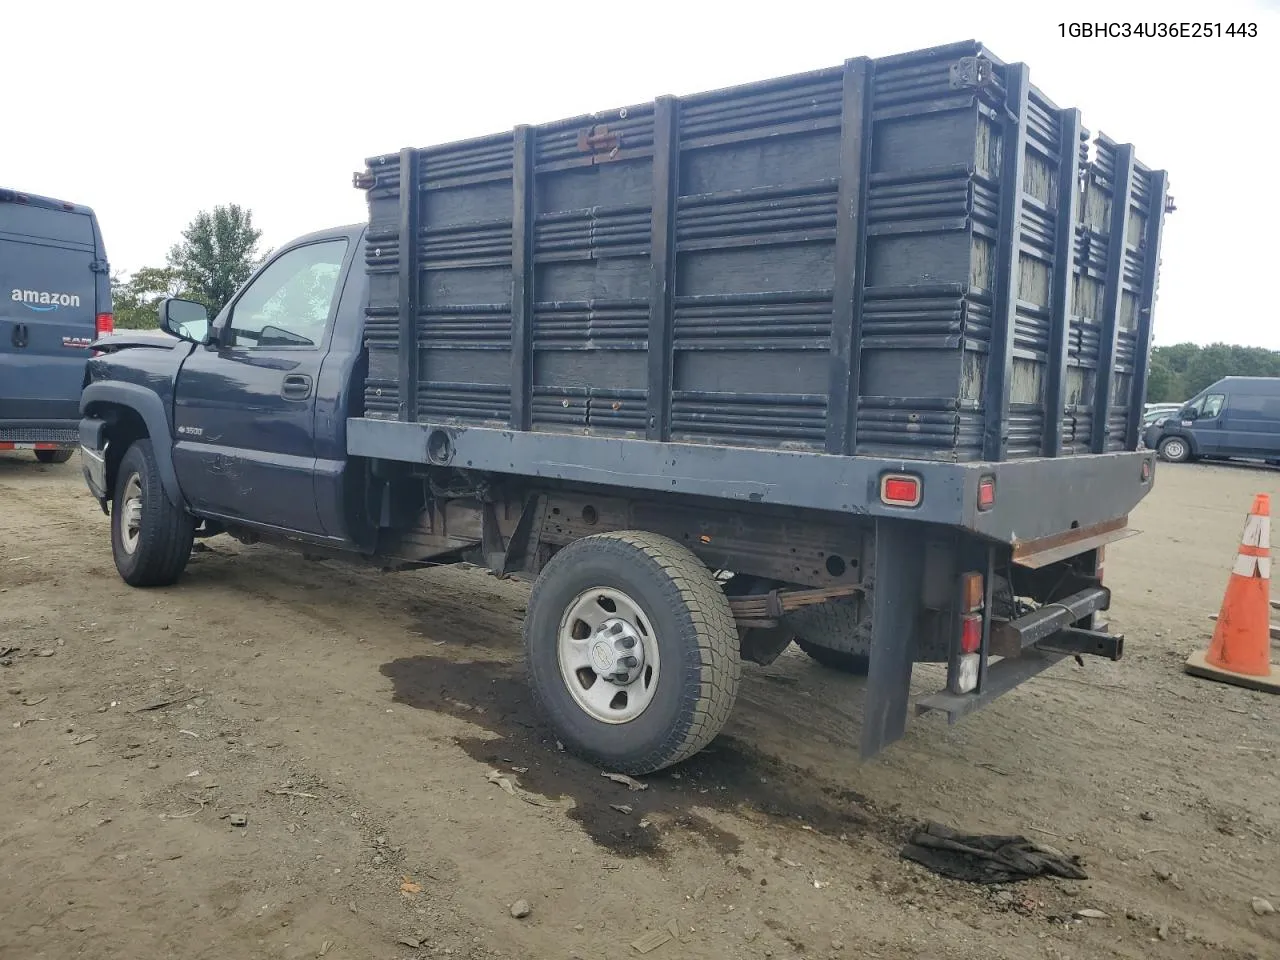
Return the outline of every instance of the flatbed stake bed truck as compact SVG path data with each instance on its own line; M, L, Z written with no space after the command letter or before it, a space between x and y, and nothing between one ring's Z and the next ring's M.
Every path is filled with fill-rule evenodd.
M524 629L529 680L559 740L609 770L644 774L687 758L717 735L733 707L743 661L768 664L793 642L821 664L867 676L861 751L870 756L905 732L914 663L945 664L945 685L913 706L956 719L1072 654L1120 658L1124 638L1102 630L1104 546L1128 534L1127 515L1153 484L1153 453L1137 452L1167 183L1125 144L1086 134L1078 110L1058 107L1029 82L1029 70L969 41L695 96L672 98L464 142L373 157L354 181L368 196L369 222L307 235L279 249L210 324L199 305L171 299L159 308L173 341L123 337L100 341L83 394L81 434L87 483L111 516L113 554L124 581L140 587L175 582L196 537L224 534L394 567L467 561L534 582Z

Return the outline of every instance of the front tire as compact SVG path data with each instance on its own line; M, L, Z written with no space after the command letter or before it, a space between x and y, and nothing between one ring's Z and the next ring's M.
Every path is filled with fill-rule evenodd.
M555 734L570 751L608 770L632 774L648 774L686 759L707 745L721 731L732 709L740 679L737 626L720 583L692 552L669 538L631 530L578 539L557 553L538 576L528 606L524 629L529 683Z
M34 451L35 458L39 463L48 465L55 464L60 464L68 462L71 458L73 451L68 449L44 450L38 449Z
M1180 437L1169 437L1161 441L1158 448L1158 452L1161 458L1172 463L1183 463L1191 460L1191 449L1188 441Z
M172 504L164 491L154 450L149 439L142 439L135 442L124 454L117 472L111 513L112 551L118 573L125 582L134 587L166 586L175 582L184 570L190 555L194 537L194 518Z

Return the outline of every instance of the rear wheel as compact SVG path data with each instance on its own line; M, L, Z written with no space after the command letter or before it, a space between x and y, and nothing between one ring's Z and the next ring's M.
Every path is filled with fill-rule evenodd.
M1169 437L1161 441L1158 448L1158 452L1161 458L1169 462L1180 463L1188 461L1191 457L1191 449L1189 443L1181 437Z
M869 642L858 631L861 614L861 604L858 598L846 598L800 609L786 616L784 623L797 634L796 645L813 660L825 667L854 675L866 675L869 667Z
M802 639L796 639L796 644L800 649L816 662L825 667L852 675L865 676L869 668L869 657L865 654L859 654L823 647Z
M710 742L725 724L735 700L740 676L737 627L720 583L692 552L669 538L633 531L602 534L575 541L557 553L542 571L531 594L524 629L528 673L532 688L557 737L574 753L609 770L633 774L650 773L688 758Z
M60 464L68 462L71 458L73 451L68 449L45 450L41 449L36 449L34 453L36 460L43 464Z
M117 472L111 519L113 557L119 574L126 583L138 587L164 586L174 583L184 570L190 555L194 537L194 518L170 502L163 488L154 451L150 439L137 440L125 453Z

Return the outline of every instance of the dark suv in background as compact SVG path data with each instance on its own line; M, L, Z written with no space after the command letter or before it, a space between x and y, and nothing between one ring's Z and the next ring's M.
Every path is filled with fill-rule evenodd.
M92 209L83 206L0 187L0 450L31 449L42 463L66 462L78 444L79 400L91 343L113 329L109 269L100 229Z

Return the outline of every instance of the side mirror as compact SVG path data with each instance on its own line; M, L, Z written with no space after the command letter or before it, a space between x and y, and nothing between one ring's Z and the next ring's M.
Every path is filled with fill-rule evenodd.
M1192 421L1198 419L1198 411L1194 408L1190 408L1181 412L1181 419Z
M176 337L196 343L205 343L209 328L208 312L204 305L193 301L176 298L165 298L160 302L158 309L160 328Z

